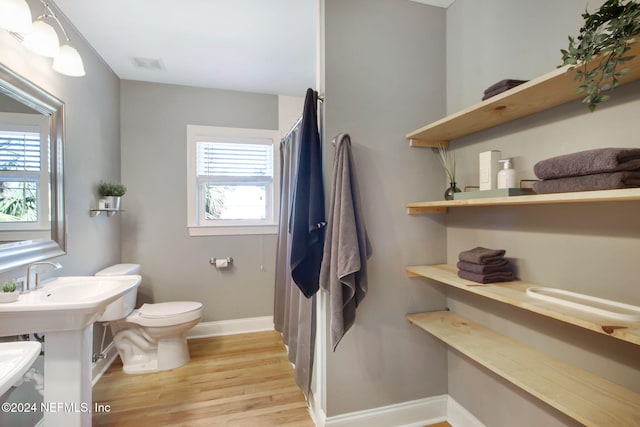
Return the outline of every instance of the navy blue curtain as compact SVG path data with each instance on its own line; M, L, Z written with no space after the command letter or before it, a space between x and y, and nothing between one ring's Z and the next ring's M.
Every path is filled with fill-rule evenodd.
M319 289L319 277L323 251L325 228L326 224L322 164L322 151L318 128L317 111L317 93L311 89L307 89L301 124L297 169L294 182L294 190L291 205L290 233L291 237L291 256L290 261L292 278L302 293L308 298L314 295Z

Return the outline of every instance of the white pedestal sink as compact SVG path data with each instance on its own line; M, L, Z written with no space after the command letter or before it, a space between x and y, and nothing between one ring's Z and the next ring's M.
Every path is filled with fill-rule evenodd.
M35 332L45 334L44 381L44 427L90 427L93 406L91 388L91 364L93 324L109 304L139 285L141 281L141 276L124 276L102 277L88 276L86 277L61 277L48 282L38 289L22 295L15 303L0 304L0 336L14 335Z
M39 342L27 341L18 341L16 342L10 342L0 343L0 396L10 389L14 384L21 379L24 374L34 362L40 353L41 345Z

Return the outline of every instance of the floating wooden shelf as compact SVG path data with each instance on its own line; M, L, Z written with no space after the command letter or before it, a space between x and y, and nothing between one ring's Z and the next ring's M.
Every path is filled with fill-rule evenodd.
M414 202L406 204L408 214L423 214L446 213L448 208L480 206L500 206L523 205L557 204L603 202L630 201L636 201L640 200L640 188L624 189L591 191L564 193L544 194L504 197L486 198L466 199L442 201Z
M574 81L575 71L567 72L569 65L554 70L546 74L449 116L407 134L411 146L422 147L437 147L441 144L447 145L449 141L486 129L518 119L572 101L583 98L586 94L577 94L576 90L578 83ZM637 55L624 65L628 67L632 70L619 79L621 85L640 79L640 43L631 46L628 55ZM586 104L583 109L588 110Z
M526 295L526 289L531 286L541 286L521 281L516 281L484 285L457 277L457 268L452 265L442 264L427 266L410 266L405 269L409 277L425 277L468 292L508 304L567 323L635 344L640 346L640 322L629 322L609 319L609 318L534 298Z
M437 337L448 345L496 374L572 418L587 426L640 426L640 394L634 392L609 381L542 353L516 341L470 321L451 312L432 312L406 315L407 319L414 325Z

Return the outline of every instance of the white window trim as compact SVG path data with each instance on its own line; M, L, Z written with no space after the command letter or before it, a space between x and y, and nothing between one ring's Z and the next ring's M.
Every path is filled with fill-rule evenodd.
M277 234L280 202L280 155L279 150L280 132L276 130L238 128L192 125L187 125L187 222L187 226L190 236L229 235L244 235ZM199 225L198 220L196 162L196 143L204 141L220 142L220 138L241 139L267 139L272 141L274 165L273 176L273 213L270 224L250 225Z

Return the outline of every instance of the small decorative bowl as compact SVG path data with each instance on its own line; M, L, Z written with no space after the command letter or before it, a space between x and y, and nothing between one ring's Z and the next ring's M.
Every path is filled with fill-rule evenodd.
M9 303L17 301L19 297L20 293L19 291L15 291L11 292L0 292L0 303Z

